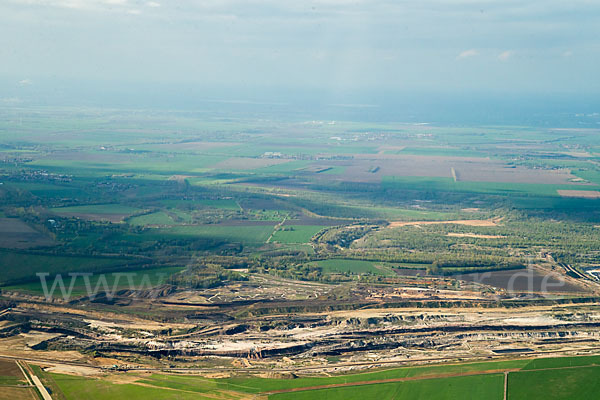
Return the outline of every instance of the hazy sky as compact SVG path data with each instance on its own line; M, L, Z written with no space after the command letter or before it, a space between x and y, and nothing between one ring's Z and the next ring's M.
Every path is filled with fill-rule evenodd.
M19 86L48 85L55 81L122 82L223 86L324 87L333 90L341 89L386 88L392 90L430 90L446 92L495 91L546 93L565 92L600 93L600 1L572 0L515 1L511 0L424 0L404 1L318 0L312 1L252 0L0 0L0 80Z

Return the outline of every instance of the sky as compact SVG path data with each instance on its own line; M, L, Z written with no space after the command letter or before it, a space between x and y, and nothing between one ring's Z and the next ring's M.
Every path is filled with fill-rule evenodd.
M301 1L261 0L1 0L0 5L0 92L0 99L17 101L30 93L70 88L121 88L124 92L151 87L184 87L228 92L290 90L314 90L336 93L348 91L384 91L388 93L442 93L448 96L481 93L596 95L600 93L598 70L600 63L600 1L578 0L416 0L412 1L326 0Z

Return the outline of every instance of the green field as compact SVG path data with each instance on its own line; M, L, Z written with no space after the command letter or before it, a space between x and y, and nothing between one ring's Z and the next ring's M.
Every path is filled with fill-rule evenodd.
M508 398L511 400L525 399L530 400L562 400L566 399L589 400L598 399L600 391L600 366L592 366L588 367L580 367L544 370L537 370L523 371L510 373L508 382L509 394Z
M279 114L280 106L269 105L275 115L266 118L258 104L240 114L231 104L207 102L197 109L181 110L36 107L30 104L0 107L0 223L2 309L0 331L8 348L31 320L30 329L62 333L47 342L47 351L79 351L85 360L102 357L120 365L145 365L154 373L133 369L124 374L114 370L84 378L35 371L48 380L57 400L97 398L330 399L502 399L504 371L509 369L509 399L592 398L600 371L600 356L527 360L528 354L492 355L498 348L528 346L547 355L591 350L598 303L591 276L574 277L548 295L535 287L552 283L541 275L557 279L571 267L583 273L599 266L600 199L560 197L558 190L600 190L598 117L551 117L532 126L443 125L432 118L430 123L325 121L301 105ZM36 273L43 273L56 298L68 292L79 299L62 302L56 314L40 312L44 287ZM524 320L537 311L556 322L556 335L511 336L487 323L529 332L549 332L542 322ZM535 265L534 287L512 292L510 274L528 265ZM519 357L515 360L442 364L433 361L457 357ZM118 326L119 334L81 321L81 309ZM114 302L82 296L132 288L141 294L126 292ZM395 354L406 356L403 368L381 369L379 362ZM474 340L470 349L459 347L480 324L489 340ZM493 271L482 284L458 273ZM425 291L423 296L395 296L405 286ZM148 287L162 282L159 299L147 298ZM208 379L193 374L204 368L219 372ZM359 118L358 109L347 108L339 117ZM0 386L16 383L7 373L0 376ZM68 273L93 273L89 281L80 276L72 280ZM238 364L248 354L251 368ZM333 119L326 105L318 113Z
M475 371L520 368L527 364L530 360L511 360L507 361L485 362L462 364L442 364L430 366L420 366L390 369L371 372L325 377L305 377L294 379L271 379L251 377L247 378L230 378L217 380L226 388L232 388L237 387L239 391L254 393L304 387L309 387L333 384L339 384L355 382L416 377L425 377L443 374L463 373Z
M209 224L205 225L196 225L176 226L168 228L152 228L141 234L124 236L125 240L149 241L165 239L203 239L228 242L244 243L249 244L264 243L273 231L274 226L266 225L252 225L230 226L224 226L216 224Z
M37 183L28 182L12 182L7 185L8 188L27 191L38 197L47 199L60 198L75 198L85 196L87 192L82 188L77 186L65 184Z
M121 265L127 264L130 260L120 258L80 257L75 256L71 257L66 256L38 255L12 252L4 251L0 251L0 263L3 267L3 272L0 280L0 284L5 284L16 281L25 280L37 280L36 273L41 272L46 272L52 274L74 272L96 272Z
M198 200L196 203L203 206L228 210L236 210L234 211L240 210L238 203L233 199L208 199L204 200Z
M136 226L159 225L174 225L175 221L166 213L162 211L138 216L136 216L128 219L127 222L131 225Z
M176 391L154 387L147 387L131 384L116 384L100 379L91 379L67 375L53 374L48 374L68 400L100 400L133 399L180 400L195 399L208 400L214 397L205 397L198 393L189 393L180 391Z
M106 161L102 160L93 162L87 160L87 154L81 153L79 159L70 159L61 160L57 159L43 158L31 162L27 165L34 168L43 168L53 171L59 170L63 171L82 173L86 172L91 175L100 176L104 175L108 172L115 173L152 173L164 175L177 175L192 174L201 172L227 157L204 155L200 157L181 154L175 159L168 157L154 157L150 158L144 153L140 154L136 153L127 154L115 153L108 155Z
M568 367L585 366L591 366L596 365L600 366L600 356L580 356L578 357L571 357L549 358L541 358L533 360L526 365L523 370L541 369L552 368Z
M167 278L173 274L183 270L183 267L166 267L164 268L156 268L125 270L116 272L111 272L102 274L96 273L89 277L89 283L92 290L98 293L109 292L116 290L131 289L130 284L135 289L144 290L163 283L167 281ZM72 286L71 296L82 296L88 294L85 279L80 276L75 276L74 280L67 274L63 274L62 278L66 288ZM14 290L29 293L36 295L43 295L44 291L43 287L39 279L37 281L2 287L6 290ZM53 274L46 278L48 289L53 286L55 277ZM58 285L52 297L61 297L62 293Z
M463 373L473 371L497 370L503 368L518 368L526 364L528 360L507 361L403 368L329 377L312 377L292 379L273 379L249 377L210 379L191 375L155 374L142 376L138 381L142 386L131 384L113 384L104 380L77 377L39 372L41 376L51 380L51 385L55 385L65 394L67 399L79 399L86 398L92 400L131 395L146 394L145 390L155 388L159 390L151 398L162 399L163 393L186 394L194 394L200 399L217 397L227 399L246 398L249 394L253 395L268 392L296 388L370 381L384 379L413 378L421 377L426 379L408 381L313 390L268 395L268 399L303 399L322 398L326 399L347 398L365 399L369 398L396 399L501 399L503 391L503 374L488 374L443 378L435 378L437 374Z
M451 178L415 177L390 177L383 178L382 185L387 188L399 190L403 189L414 190L421 190L449 192L468 192L485 194L518 196L559 197L557 190L563 189L568 190L598 190L598 186L580 186L549 184L492 182L482 182L460 181L456 182Z
M353 400L375 399L382 400L407 399L414 400L474 399L489 400L501 400L503 396L503 382L504 376L500 374L472 376L393 383L387 383L372 385L346 387L277 394L268 397L273 400L308 400L312 399Z
M284 225L283 227L276 231L272 238L271 242L286 243L308 243L312 237L318 232L324 228L323 226L318 226L288 225Z
M342 259L331 259L319 261L317 263L322 269L324 273L347 273L360 275L366 273L376 275L394 275L394 272L384 263L379 263L368 261Z
M387 153L396 154L426 155L435 155L457 157L485 157L486 155L484 152L473 150L449 147L407 147L403 149L396 151L390 151Z

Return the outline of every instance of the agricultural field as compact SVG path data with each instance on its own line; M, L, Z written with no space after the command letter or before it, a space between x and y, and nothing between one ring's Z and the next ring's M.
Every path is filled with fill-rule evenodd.
M61 285L57 284L54 290L50 295L59 298L67 292L72 296L77 297L89 295L91 291L92 296L101 295L105 293L111 295L121 290L148 290L160 285L164 282L168 282L169 277L178 272L182 271L184 267L166 267L165 268L131 269L113 272L99 273L90 273L87 277L83 275L72 275L65 274L61 276L64 287L68 288L64 293L61 289ZM36 281L3 287L8 291L19 291L26 293L40 296L44 295L45 290L42 282L38 280ZM50 288L54 287L57 276L52 274L46 277L46 288Z
M130 215L141 212L143 210L119 204L100 204L98 205L89 205L52 208L49 211L58 215L86 219L102 221L119 222Z
M499 374L471 377L462 377L416 381L412 381L401 383L384 383L359 387L344 387L332 389L324 389L272 395L268 399L313 399L317 398L326 399L363 399L367 398L388 399L496 399L502 399L503 376Z
M30 387L22 371L14 360L0 359L0 399L5 400L25 400L36 399L34 390Z
M2 359L4 360L0 360L0 387L7 386L14 386L26 383L26 379L21 371L15 361L11 360L6 360Z
M15 218L0 218L0 247L4 248L21 249L51 246L55 244L55 242L48 233L39 231L34 229L20 220Z
M173 225L176 223L171 216L165 212L161 211L162 212L157 212L138 216L128 219L128 223L133 226L163 225Z
M87 398L92 400L117 397L150 395L159 399L184 398L189 395L202 399L216 398L243 399L250 395L273 399L351 398L414 399L490 399L553 398L562 399L574 394L583 399L594 398L597 385L593 378L597 373L596 357L566 357L568 358L529 359L428 366L383 370L375 372L348 374L326 377L281 378L277 379L247 377L229 378L208 378L196 375L151 373L130 375L127 379L118 379L114 374L86 377L49 372L34 366L33 370L60 398L71 399ZM545 368L536 368L539 361ZM548 385L552 385L555 390L548 390Z
M74 272L93 272L128 264L131 260L120 258L101 258L70 256L39 255L4 251L0 251L0 263L5 269L2 275L2 282L5 284L11 282L27 280L37 280L36 273L47 273L52 274Z
M597 381L600 368L598 357L568 357L559 359L544 359L534 360L519 371L510 373L508 382L509 398L517 399L521 398L534 399L563 399L567 398L590 399L595 399L600 388Z
M156 387L145 387L140 385L126 384L117 384L100 380L75 377L64 375L52 375L52 379L59 388L66 399L80 400L89 399L105 400L119 398L150 398L163 400L190 399L200 399L205 400L213 397L205 397L200 394L169 390Z
M9 108L0 111L0 355L25 359L57 399L151 398L292 399L299 398L497 399L508 398L590 398L598 373L600 302L599 203L598 129L586 127L555 129L548 126L451 126L417 123L337 121L290 118L260 118L251 113L234 117L197 112L40 108L28 112ZM7 392L30 390L18 386L21 379L6 372L0 379Z
M325 227L321 226L300 225L285 225L276 230L271 240L272 242L285 243L308 243L315 234Z
M265 224L247 224L243 223L230 225L226 224L222 225L217 224L209 225L181 226L170 228L161 229L156 232L151 232L143 236L150 238L168 237L177 238L197 238L212 239L226 242L245 243L264 243L273 229L275 223L267 223Z

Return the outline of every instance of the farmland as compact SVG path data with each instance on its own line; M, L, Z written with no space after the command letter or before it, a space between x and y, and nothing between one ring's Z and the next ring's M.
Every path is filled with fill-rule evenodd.
M506 381L508 398L566 398L566 392L589 397L598 375L600 292L598 135L596 127L554 129L547 126L453 126L391 122L333 121L293 118L260 118L250 113L232 118L193 112L52 108L0 109L0 290L0 354L26 361L59 399L148 398L300 399L305 398L502 399ZM20 377L0 374L0 380L12 389Z
M350 273L353 274L366 274L366 273L378 275L388 275L392 273L390 268L382 265L377 265L371 262L358 260L331 259L329 260L325 260L318 263L321 268L326 272Z
M283 243L308 243L315 234L325 227L321 226L299 225L296 226L292 225L285 225L284 228L281 228L275 232L272 239L273 241Z
M593 362L597 357L571 357L561 358L527 359L415 367L385 370L365 373L346 374L334 377L310 377L294 379L273 379L249 377L225 378L208 378L191 374L133 373L126 379L117 380L117 374L104 372L93 377L83 377L46 371L35 366L31 369L58 395L70 399L88 398L93 400L113 397L150 395L158 399L185 398L189 395L195 398L214 398L243 399L250 395L259 395L271 399L352 398L371 398L375 396L385 399L457 399L461 398L484 399L503 399L505 389L505 379L508 379L506 399L531 398L565 398L574 393L580 398L594 398L597 387L593 377L597 375L597 367ZM541 363L545 368L537 368L537 363ZM553 391L548 390L548 384L552 384Z
M33 388L29 387L28 383L19 366L14 360L8 360L0 359L0 399L7 400L27 400L35 398L35 393Z
M172 267L164 268L136 269L127 269L122 271L99 274L89 273L88 279L83 275L75 275L71 276L66 274L62 278L69 292L73 296L85 296L89 294L88 285L92 294L113 293L120 290L138 290L149 289L167 281L170 276L182 270L184 268ZM5 290L9 291L14 290L36 295L44 295L44 288L40 280L11 286L5 286ZM47 287L52 287L57 276L52 274L47 277ZM53 294L59 298L63 293L58 286Z
M114 258L71 257L65 256L37 255L4 251L0 251L0 262L6 269L2 276L4 283L26 279L31 279L38 272L50 273L54 274L58 273L77 272L90 272L102 270L110 267L127 264L128 260L124 259Z
M501 399L501 390L503 383L503 375L489 375L482 377L461 377L452 379L416 381L397 384L387 383L372 385L357 389L353 387L330 389L325 389L295 393L275 395L268 397L274 399L312 399L316 398L337 399L360 399L369 398L392 399L396 398L417 399L444 399L451 398L494 399Z

